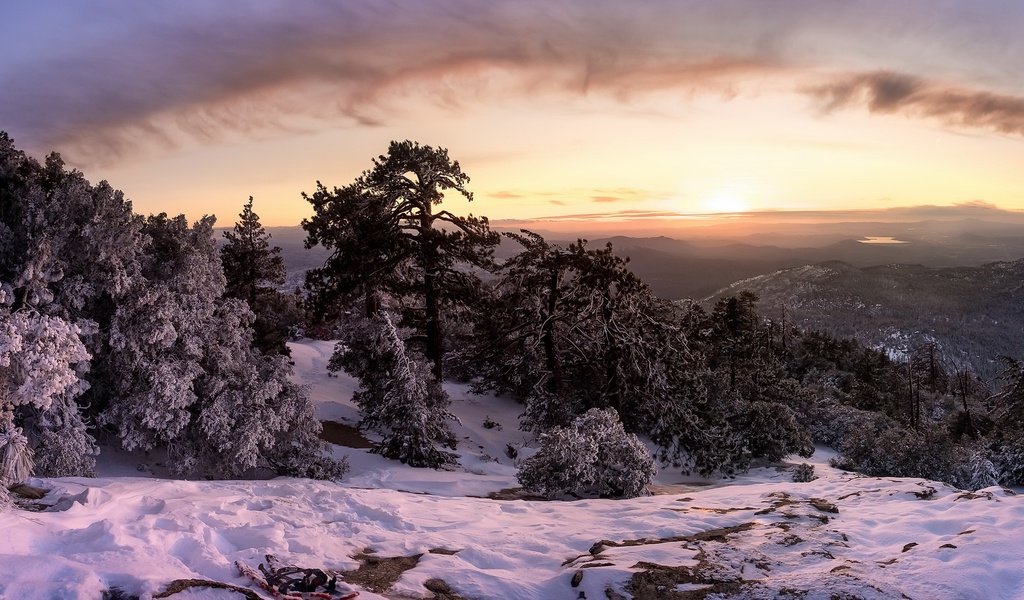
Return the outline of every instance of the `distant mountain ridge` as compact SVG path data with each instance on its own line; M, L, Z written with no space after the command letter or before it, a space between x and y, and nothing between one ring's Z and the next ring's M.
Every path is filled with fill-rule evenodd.
M806 226L800 230L801 235L761 233L754 235L715 238L705 237L684 240L667 237L637 237L621 236L589 238L591 247L599 247L611 241L617 254L631 259L630 267L649 284L657 295L668 299L703 298L735 281L787 268L833 260L839 260L858 267L898 263L917 263L930 267L975 266L994 261L1014 260L1024 256L1024 226L1015 223L999 224L967 221L959 223L939 222L822 224L817 235L809 236ZM321 247L304 249L305 232L299 226L266 228L272 236L271 243L281 247L288 271L287 290L301 284L306 270L322 265L330 252ZM504 238L495 255L499 261L519 252L519 245ZM891 236L908 242L903 244L868 244L861 241L867 236ZM576 239L549 232L550 241L566 244Z
M767 238L679 240L667 237L611 237L590 239L591 248L611 242L617 255L630 257L630 266L659 296L670 299L703 298L710 300L748 288L760 294L762 311L768 316L779 318L785 305L787 318L800 326L827 331L899 354L931 338L941 343L946 364L966 364L988 378L998 374L1001 354L1024 358L1024 260L1004 260L1024 257L1024 236L1008 235L1019 225L985 231L957 232L946 230L918 237L911 234L924 228L919 222L910 231L879 227L870 231L908 241L904 244L868 244L856 239L844 239L810 247L790 247L761 243ZM299 227L268 227L272 243L281 247L289 278L283 289L291 290L303 283L306 270L321 266L330 252L321 247L304 249L305 232ZM495 254L499 261L518 253L519 246L505 238Z
M938 342L943 362L948 366L967 365L984 378L991 379L1001 371L1001 355L1024 359L1024 260L989 263L981 266L935 268L911 264L891 264L868 267L858 267L842 261L830 261L785 269L735 282L705 299L706 304L747 289L759 294L761 314L776 319L783 318L805 329L822 330L838 336L855 338L869 346L884 350L899 358L915 347L930 341Z

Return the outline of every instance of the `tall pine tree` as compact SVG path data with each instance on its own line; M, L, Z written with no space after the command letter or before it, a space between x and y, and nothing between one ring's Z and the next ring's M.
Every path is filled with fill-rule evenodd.
M319 184L317 193L307 197L313 205L316 215L302 224L310 234L308 242L322 244L336 252L325 267L335 267L338 271L320 273L314 277L319 293L335 293L338 298L349 298L358 293L366 294L368 311L376 307L374 281L386 283L397 299L412 299L412 304L404 307L407 319L422 332L418 338L431 365L433 378L438 382L442 378L445 347L444 314L472 303L479 290L479 279L468 267L488 267L499 235L490 231L487 219L470 216L462 217L438 208L446 192L454 192L471 201L473 197L466 187L469 181L458 162L450 159L446 150L406 141L391 143L387 154L374 159L373 166L348 187L329 193ZM360 232L374 232L365 245L354 244Z
M250 196L232 230L223 232L226 242L221 248L220 253L226 281L225 296L245 301L256 316L252 326L255 331L255 342L263 353L286 354L289 323L282 321L283 295L276 289L286 281L286 270L280 247L270 245L270 238L253 209L253 198Z

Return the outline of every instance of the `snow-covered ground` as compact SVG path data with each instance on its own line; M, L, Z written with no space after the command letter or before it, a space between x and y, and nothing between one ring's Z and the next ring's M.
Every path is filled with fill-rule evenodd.
M235 559L257 565L268 552L286 562L341 571L356 569L364 557L422 556L384 593L362 588L360 598L432 597L424 583L440 577L462 598L568 600L578 598L668 598L720 593L742 598L1023 598L1024 500L996 487L970 494L924 480L862 477L829 469L825 451L812 459L821 478L809 483L790 483L788 472L762 467L737 480L710 485L663 470L656 490L674 492L625 501L542 502L488 499L483 496L515 485L513 461L505 455L505 444L522 445L526 438L516 429L518 406L502 399L472 396L459 386L448 386L462 424L458 429L463 469L446 472L407 468L361 450L337 448L352 460L353 472L342 485L302 480L196 482L141 476L34 480L51 491L42 503L53 508L43 512L16 510L0 513L0 599L99 598L111 585L146 598L177 578L197 578L249 585L234 569ZM310 341L292 346L298 377L311 385L323 419L353 423L357 416L349 401L353 382L324 374L331 344ZM120 456L102 457L103 475L144 474ZM170 598L241 598L236 592L193 588ZM570 584L576 573L583 573L577 589ZM502 428L484 428L486 417Z

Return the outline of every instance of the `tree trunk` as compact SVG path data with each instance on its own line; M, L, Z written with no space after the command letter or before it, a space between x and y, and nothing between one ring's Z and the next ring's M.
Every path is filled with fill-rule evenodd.
M615 409L622 418L621 401L618 383L618 372L617 365L618 357L614 338L610 329L613 313L611 306L610 292L605 290L602 307L602 313L604 328L604 342L605 350L604 354L605 370L605 386L607 405Z
M556 269L552 269L549 274L549 285L547 305L547 314L542 323L542 333L546 364L549 375L547 383L548 392L555 396L561 392L562 382L562 375L557 353L554 329L554 316L557 309L559 290L558 286L559 274Z
M423 290L425 306L426 357L432 362L432 371L435 381L441 382L443 377L442 335L436 285L436 266L434 242L431 238L431 224L430 215L425 212L420 215L421 257L421 266L423 270Z
M368 319L373 317L377 312L378 309L375 295L373 290L371 287L367 286L364 299L365 305L365 315Z

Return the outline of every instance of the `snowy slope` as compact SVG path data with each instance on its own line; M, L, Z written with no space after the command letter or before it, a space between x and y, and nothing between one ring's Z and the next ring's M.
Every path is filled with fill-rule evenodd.
M56 487L48 500L70 508L59 512L5 514L0 522L0 596L7 598L97 598L105 587L116 584L133 593L154 593L173 578L196 577L245 584L231 565L238 558L254 564L267 552L301 565L346 570L358 566L352 556L370 548L379 556L423 555L416 567L406 572L388 594L429 597L422 583L438 576L465 598L576 599L569 579L585 565L581 588L589 599L604 598L606 586L622 593L634 572L659 570L641 563L690 568L668 572L677 582L743 591L746 597L772 597L782 589L808 590L812 599L842 592L865 598L1017 598L1024 595L1024 573L1020 568L1024 502L995 488L974 496L918 480L892 480L833 475L810 483L729 486L681 495L664 495L625 501L531 502L442 497L383 489L370 490L292 479L257 482L190 482L136 478L48 480L40 483ZM644 538L652 544L594 547L601 539L617 543ZM227 597L225 592L193 592L189 597ZM433 548L458 551L450 555L429 553ZM698 534L722 528L735 529L703 536ZM381 597L365 590L360 598Z
M299 480L197 482L140 477L37 479L33 483L50 489L44 513L15 510L0 514L0 599L96 599L111 585L148 598L176 578L201 578L247 586L232 564L240 559L256 565L267 552L294 564L345 571L357 568L367 551L378 557L423 556L382 594L362 588L360 599L432 596L423 584L440 577L462 598L575 600L581 590L591 600L609 597L668 598L720 593L739 598L808 597L1005 599L1023 598L1024 500L996 487L972 495L923 480L866 478L828 468L826 451L811 459L822 478L806 484L791 483L787 472L765 467L736 480L708 485L663 470L657 496L623 501L591 500L568 502L497 501L479 497L515 484L513 461L504 456L504 444L524 442L515 425L519 407L508 400L468 395L460 386L449 386L460 425L462 468L445 472L408 468L356 449L336 449L352 458L353 472L343 485ZM292 346L298 378L311 385L322 418L352 423L358 418L350 400L353 382L345 377L327 377L324 370L331 344L312 341ZM191 589L170 598L241 598L236 592ZM127 473L123 457L101 456L106 472ZM578 589L569 583L577 572L584 573ZM487 416L503 427L483 428Z

